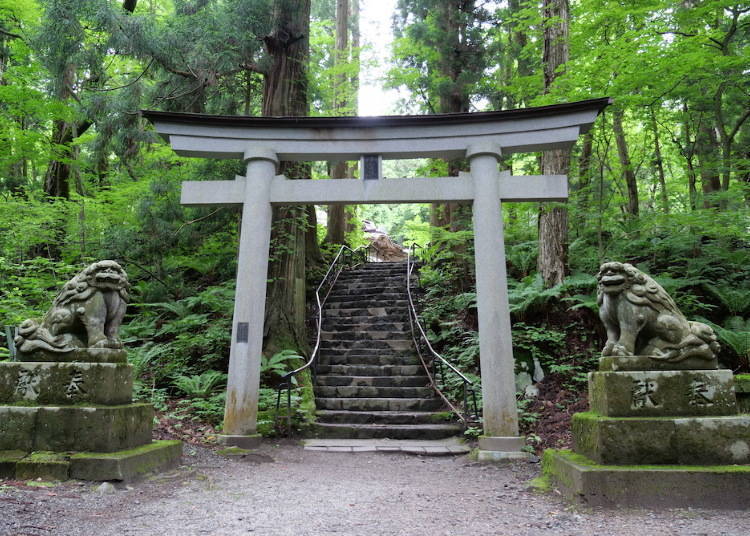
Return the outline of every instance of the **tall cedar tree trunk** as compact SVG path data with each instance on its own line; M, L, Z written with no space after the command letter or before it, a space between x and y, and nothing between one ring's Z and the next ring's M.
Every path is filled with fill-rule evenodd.
M52 141L56 146L57 158L52 159L49 163L45 174L44 189L46 196L69 198L72 171L71 162L75 156L71 146L75 137L82 135L93 123L88 120L69 122L62 120L56 120L53 125ZM60 75L60 80L57 91L57 98L64 102L71 100L74 96L73 89L76 82L76 66L69 62ZM124 0L122 6L124 11L133 13L137 5L138 0Z
M357 116L358 114L359 92L360 82L359 78L360 60L361 33L360 28L360 0L351 0L351 56L352 60L357 66L357 70L353 72L350 80L351 90L351 106ZM351 232L355 230L355 224L347 217L345 220L345 232ZM352 177L358 169L358 163L353 163L350 168Z
M692 138L687 103L683 103L682 109L683 113L683 121L684 145L679 143L680 152L686 161L687 169L689 200L691 210L696 210L697 206L697 175L694 164L695 150L695 143Z
M715 200L711 199L710 194L721 191L720 158L716 149L719 145L715 130L707 120L702 120L697 130L696 137L696 154L698 158L699 165L699 169L704 197L703 203L705 208L718 207L719 205Z
M567 271L568 212L566 208L556 205L540 204L538 225L539 235L539 251L537 267L545 286L549 287L562 283ZM568 59L569 5L568 0L544 0L543 6L544 32L543 60L545 93L549 89ZM541 162L542 174L560 174L567 175L570 162L570 152L565 150L543 151Z
M637 216L639 213L639 197L637 183L634 171L630 157L622 122L624 113L622 109L618 109L613 112L613 130L617 147L619 161L622 169L622 173L626 186L628 197L628 202L626 208L626 212L631 216Z
M593 149L593 130L589 130L584 136L583 141L583 145L579 162L578 198L578 202L581 212L585 213L589 205L591 191L591 161Z
M349 0L336 0L336 21L335 64L340 66L348 63L349 11ZM346 207L342 204L335 204L328 207L327 233L325 239L326 243L341 244L345 243L346 221ZM334 115L342 115L348 106L347 92L347 77L345 73L338 73L334 81ZM348 167L345 161L334 162L331 168L331 179L337 179L347 178L348 173Z
M466 85L461 78L464 65L464 57L471 53L462 39L462 28L461 11L468 14L474 10L474 0L452 0L439 3L440 16L438 20L446 40L450 42L453 55L441 55L437 63L440 76L450 81L446 89L439 96L439 113L464 113L469 111L470 101ZM467 223L470 212L470 205L466 203L431 203L430 222L432 226L448 228L453 231L464 229ZM462 160L453 160L448 162L448 176L457 176L459 172L467 170L466 162Z
M656 119L656 113L652 107L650 111L651 121L651 126L654 137L654 158L658 173L658 177L660 190L660 196L662 209L665 214L669 214L669 203L665 177L665 173L660 141L658 126Z
M290 206L274 207L271 243L271 257L265 319L266 351L272 353L286 348L305 349L306 343L304 324L305 298L306 244L317 246L316 240L311 243L306 237L306 230L310 221L310 211L304 206ZM263 104L263 116L308 116L308 86L307 74L309 51L309 34L310 0L275 0L273 8L274 27L271 34L263 39L271 61L265 74ZM309 164L283 162L280 171L291 179L309 178Z

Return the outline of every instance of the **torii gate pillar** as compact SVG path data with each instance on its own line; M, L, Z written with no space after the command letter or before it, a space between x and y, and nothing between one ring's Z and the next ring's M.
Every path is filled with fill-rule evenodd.
M480 458L516 457L521 451L523 440L519 436L515 389L515 379L505 257L503 222L499 186L498 160L500 156L500 149L490 144L470 146L467 152L474 186L473 221L475 244L475 266L478 319L484 424L484 435L480 440Z

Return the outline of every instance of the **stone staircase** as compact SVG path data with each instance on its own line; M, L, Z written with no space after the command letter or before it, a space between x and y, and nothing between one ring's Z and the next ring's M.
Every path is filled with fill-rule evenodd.
M406 266L403 262L371 263L341 273L324 306L319 360L315 389L317 411L316 436L330 438L389 439L439 439L459 434L462 430L432 388L414 348L409 326L405 276Z

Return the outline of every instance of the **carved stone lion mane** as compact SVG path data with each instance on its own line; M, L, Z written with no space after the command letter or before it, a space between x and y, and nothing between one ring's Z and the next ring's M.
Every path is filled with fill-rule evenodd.
M609 262L602 265L597 275L599 314L607 332L607 342L602 352L602 356L622 356L645 355L663 361L678 362L690 358L714 360L719 350L716 336L711 327L699 322L688 321L679 310L673 300L656 281L630 264L615 262Z
M21 355L38 351L54 353L64 353L83 348L106 348L117 349L122 347L118 332L124 316L128 299L129 284L126 273L116 261L104 260L90 265L65 284L54 300L53 305L40 322L33 319L26 320L21 325L15 342Z

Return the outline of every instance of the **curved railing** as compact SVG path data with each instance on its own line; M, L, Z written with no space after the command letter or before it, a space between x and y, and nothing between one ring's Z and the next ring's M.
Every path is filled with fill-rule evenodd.
M278 386L275 421L275 426L278 430L278 421L282 392L287 390L287 433L291 433L291 394L295 376L301 372L308 369L315 373L320 348L322 325L322 309L339 275L344 268L350 268L366 262L373 256L373 249L371 245L361 246L355 249L342 245L316 290L317 317L316 322L316 336L314 348L307 362L298 368L287 373L281 378L281 382Z
M413 341L419 357L426 371L432 386L437 393L465 425L479 421L479 414L476 396L476 387L474 383L436 351L432 346L422 326L417 313L411 287L411 281L415 266L414 259L416 248L425 249L414 243L407 255L407 265L406 276L409 307L409 320ZM463 411L448 399L443 392L445 388L445 378L448 373L455 374L463 383ZM432 358L426 359L422 351L423 346ZM439 387L437 380L438 376L444 388Z

